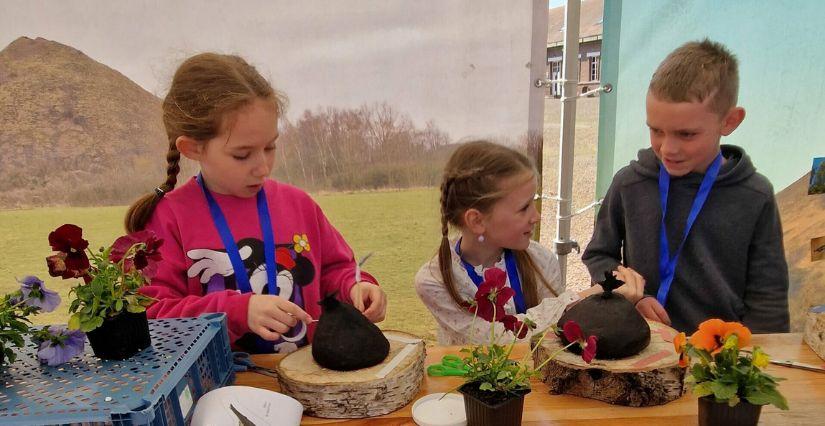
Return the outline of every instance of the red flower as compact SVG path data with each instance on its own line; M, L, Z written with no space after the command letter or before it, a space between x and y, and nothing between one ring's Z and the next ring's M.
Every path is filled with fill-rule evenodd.
M505 314L504 307L509 299L515 294L513 290L506 286L506 273L500 269L496 268L486 270L484 275L485 281L480 284L475 296L476 304L469 309L480 317L490 322L497 321L501 321Z
M577 341L582 342L586 339L585 338L580 327L575 321L569 320L563 326L563 332L565 339L569 342L573 342Z
M162 259L159 249L163 242L151 230L143 230L120 237L113 243L109 256L110 261L117 263L123 260L123 270L128 272L135 268L143 271L143 275L147 277L152 277L156 271L156 262ZM135 245L138 245L133 252L131 257L124 259L128 251Z
M525 338L530 328L516 317L512 315L505 315L501 321L506 329L516 334L519 339Z
M569 320L564 324L560 333L557 328L556 333L561 334L568 345L572 343L577 343L581 351L582 358L586 363L590 363L595 357L597 349L597 336L593 335L586 338L580 326L576 322ZM573 351L577 353L579 351Z
M85 251L88 246L88 241L82 238L82 229L76 225L68 224L64 224L49 234L48 239L51 246L54 251L59 251L58 255L51 256L52 260L47 259L50 269L50 276L60 276L64 278L71 278L83 276L90 267L90 263Z
M582 354L582 358L586 363L590 364L596 354L597 348L597 340L598 340L597 336L590 335L584 344Z

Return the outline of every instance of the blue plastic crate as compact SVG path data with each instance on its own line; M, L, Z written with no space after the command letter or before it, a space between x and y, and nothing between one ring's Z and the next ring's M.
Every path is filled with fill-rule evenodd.
M203 394L213 389L230 384L234 381L233 361L224 314L208 314L197 318L149 320L152 345L131 358L123 361L102 361L94 356L87 341L85 353L58 367L41 366L36 359L36 348L32 343L19 351L17 361L0 370L0 425L100 424L125 425L186 425L190 420L194 405Z

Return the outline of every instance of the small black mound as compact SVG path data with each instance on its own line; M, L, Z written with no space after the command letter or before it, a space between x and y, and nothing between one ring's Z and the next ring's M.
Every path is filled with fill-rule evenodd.
M389 342L379 328L369 320L353 306L339 301L333 295L328 295L319 303L322 307L322 314L319 319L312 343L312 355L316 362L324 368L340 371L348 371L371 367L380 363L388 356L390 346Z
M561 328L567 321L572 320L578 324L585 336L595 335L598 339L597 344L596 359L617 359L636 355L647 347L650 342L650 329L648 323L629 301L619 294L614 294L613 290L624 284L609 272L605 272L605 281L600 283L605 291L600 294L591 295L574 306L562 315L557 324ZM575 345L569 349L576 353L580 353L581 349ZM567 344L566 339L562 335L562 340Z

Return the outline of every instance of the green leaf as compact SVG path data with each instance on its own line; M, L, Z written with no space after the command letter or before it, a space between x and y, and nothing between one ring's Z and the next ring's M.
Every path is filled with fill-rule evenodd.
M723 383L715 381L711 383L710 388L715 396L717 400L722 400L726 401L735 396L737 391L738 387L736 383Z
M127 311L131 313L138 313L143 312L147 309L143 306L138 304L130 304L128 305L127 306Z
M68 328L74 330L75 330L79 329L81 325L80 316L77 314L73 314L70 318L68 322Z
M771 404L782 410L788 410L789 408L786 400L775 387L764 387L766 388L759 389L745 395L745 399L752 404L761 405Z
M103 323L104 319L100 317L92 317L86 319L81 322L81 327L80 327L82 331L87 332L91 331L99 327Z
M123 307L123 301L124 300L120 299L115 302L115 312L119 312L122 311Z
M693 387L692 391L694 395L698 398L710 395L714 393L711 389L711 382L701 382L703 383L698 383Z
M493 391L494 389L494 387L488 382L483 382L479 387L480 390L489 391Z

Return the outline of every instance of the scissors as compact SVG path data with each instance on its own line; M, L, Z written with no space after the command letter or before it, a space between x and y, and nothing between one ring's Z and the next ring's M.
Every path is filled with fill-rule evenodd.
M236 372L250 371L278 379L278 374L275 370L256 365L250 358L250 354L245 352L233 352L233 370Z
M465 376L469 370L469 368L459 356L450 354L443 357L440 363L429 365L427 368L427 373L431 376Z

